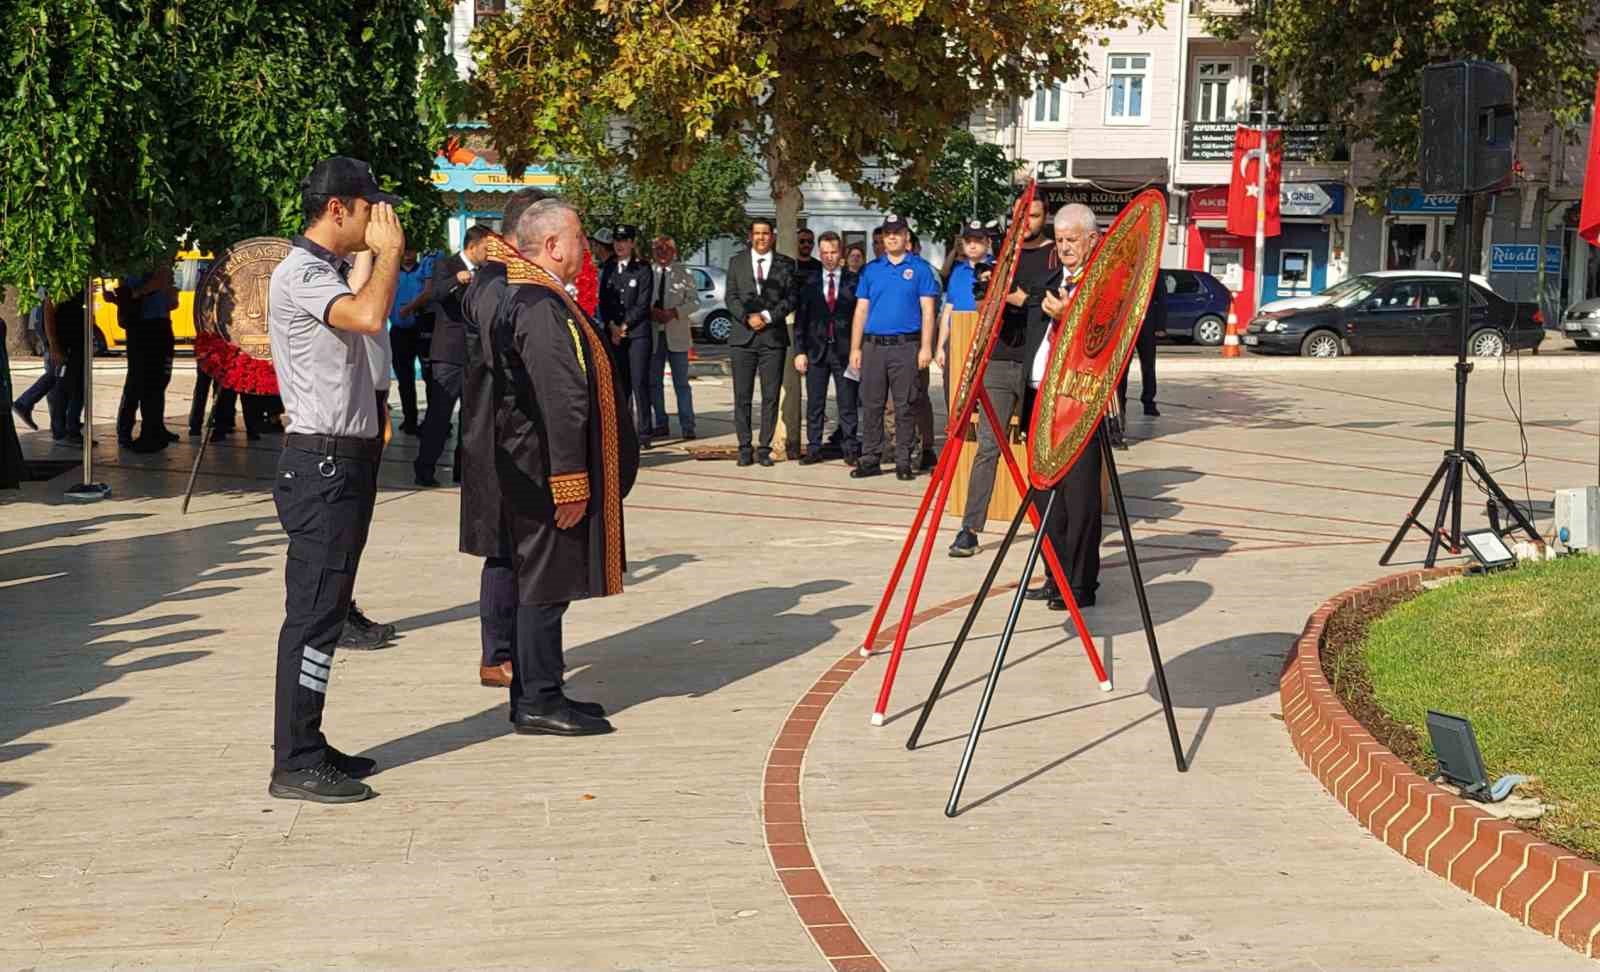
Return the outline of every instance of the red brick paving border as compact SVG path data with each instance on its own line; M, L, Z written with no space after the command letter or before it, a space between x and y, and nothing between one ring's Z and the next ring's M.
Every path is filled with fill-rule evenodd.
M774 871L800 921L833 972L888 972L885 965L866 944L832 893L815 860L804 823L801 783L805 752L823 712L846 683L867 661L855 647L823 673L792 708L769 752L763 776L762 811L765 840ZM974 597L970 595L926 608L912 617L912 627L972 604ZM879 633L874 649L892 644L897 626L891 626ZM1014 589L1016 584L996 585L990 596L997 596Z
M1344 708L1321 669L1320 651L1329 619L1344 608L1358 606L1378 595L1421 588L1423 581L1454 574L1459 568L1446 567L1400 573L1355 587L1327 600L1313 613L1288 658L1279 684L1283 715L1294 748L1329 792L1378 838L1403 855L1506 914L1588 956L1600 958L1600 867L1492 815L1421 777L1379 743Z

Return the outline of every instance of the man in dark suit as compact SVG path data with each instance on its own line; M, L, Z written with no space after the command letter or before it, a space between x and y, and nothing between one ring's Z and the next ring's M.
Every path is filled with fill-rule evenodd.
M844 376L849 363L850 335L856 301L855 292L858 275L842 267L842 240L838 234L829 230L819 238L821 256L818 273L801 284L795 321L795 369L805 376L806 386L808 452L798 461L805 466L821 461L828 384L831 377L835 389L841 434L840 443L846 464L855 465L860 453L858 383Z
M466 356L467 325L461 302L465 289L484 260L490 229L476 225L467 229L461 251L450 257L436 262L430 288L433 298L434 328L429 350L431 369L426 413L422 425L418 455L414 462L415 483L422 488L439 486L434 471L447 437L456 405L461 397ZM458 474L459 464L453 463Z
M1167 317L1165 281L1169 278L1164 274L1157 274L1153 294L1136 340L1136 347L1141 377L1141 400L1145 416L1158 417L1160 413L1156 403L1157 384L1156 379L1156 357L1158 340L1166 336ZM1127 416L1128 373L1131 368L1124 371L1118 387L1118 395L1121 415Z
M616 226L613 233L614 256L601 267L599 277L599 318L609 329L618 351L616 356L624 379L624 387L634 403L641 448L651 447L650 435L654 427L649 379L653 342L653 324L650 313L653 289L653 272L648 260L639 258L635 250L637 231L633 225Z
M726 275L726 306L733 319L728 340L734 380L734 423L739 446L739 466L749 466L758 460L764 466L772 466L771 447L778 416L779 396L789 339L786 321L794 307L798 276L793 259L773 251L775 236L772 222L763 218L752 221L749 248L736 254L728 265ZM755 382L760 377L762 403L760 452L752 450L752 410Z

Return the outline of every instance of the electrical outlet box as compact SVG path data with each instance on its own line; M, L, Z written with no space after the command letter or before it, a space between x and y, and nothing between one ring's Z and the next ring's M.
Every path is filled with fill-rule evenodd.
M1555 492L1554 513L1554 525L1557 537L1567 549L1600 552L1600 486L1559 489Z

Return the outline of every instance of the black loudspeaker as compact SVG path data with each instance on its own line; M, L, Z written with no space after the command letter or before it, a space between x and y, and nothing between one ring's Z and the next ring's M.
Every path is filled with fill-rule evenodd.
M1513 76L1507 68L1490 62L1465 60L1427 66L1424 70L1421 121L1420 174L1424 192L1462 194L1501 190L1510 186L1514 160L1516 123Z

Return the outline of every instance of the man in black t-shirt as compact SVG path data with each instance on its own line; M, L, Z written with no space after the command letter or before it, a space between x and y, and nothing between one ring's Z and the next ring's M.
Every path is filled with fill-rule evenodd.
M1046 285L1058 267L1053 244L1045 231L1045 204L1036 198L1028 211L1024 239L993 351L984 373L983 386L1004 428L1026 393L1029 365L1024 348L1035 345L1027 337L1043 327L1040 306ZM948 551L951 557L971 557L978 551L977 535L985 525L1001 446L985 418L978 421L978 446L970 474L962 527Z

